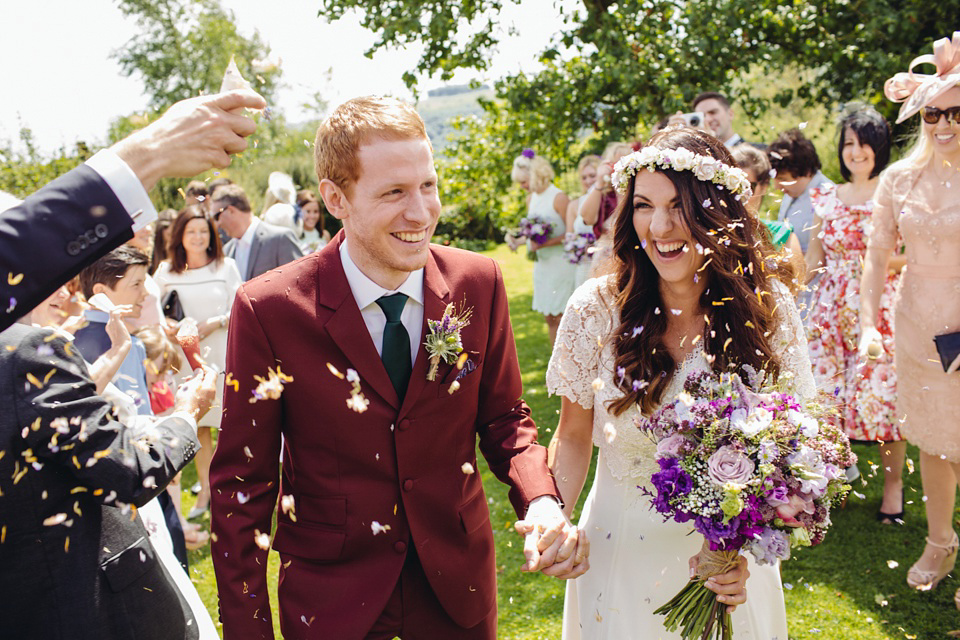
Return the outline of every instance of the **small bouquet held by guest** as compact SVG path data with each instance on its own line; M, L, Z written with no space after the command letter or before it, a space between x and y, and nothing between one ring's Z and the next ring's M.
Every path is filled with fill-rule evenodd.
M689 522L705 538L697 576L656 613L666 615L665 627L672 632L680 628L682 639L733 638L729 612L703 584L706 579L735 567L740 550L750 551L760 565L788 559L792 548L820 544L830 524L830 507L842 501L851 486L844 484L844 469L857 461L845 434L825 419L826 411L814 403L804 404L780 385L769 384L764 375L743 367L751 387L736 373L713 374L701 371L690 375L675 400L665 404L648 418L638 418L637 426L657 440L657 460L660 470L650 478L655 491L651 506L666 518L680 523Z
M510 249L515 252L521 243L520 239L524 238L531 242L541 245L552 237L553 227L552 223L535 218L529 218L525 217L520 220L520 227L506 232L505 239ZM528 251L528 258L531 260L537 260L536 251Z
M568 260L573 264L580 264L584 258L592 254L594 245L596 241L596 236L591 232L576 233L567 233L564 244L564 249L568 256Z

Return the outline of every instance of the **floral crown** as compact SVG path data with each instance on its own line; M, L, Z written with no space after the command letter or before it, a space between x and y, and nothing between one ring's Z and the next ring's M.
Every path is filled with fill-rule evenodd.
M710 182L728 190L735 196L748 198L753 195L749 179L743 170L728 165L712 157L696 154L686 148L670 149L661 149L651 145L621 158L616 164L612 176L612 183L619 193L625 193L630 178L643 168L653 172L659 169L671 169L677 171L691 171L698 180Z

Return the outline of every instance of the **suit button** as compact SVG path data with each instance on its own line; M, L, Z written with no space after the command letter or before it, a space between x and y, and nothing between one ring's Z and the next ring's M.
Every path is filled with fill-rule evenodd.
M405 553L407 549L407 544L402 541L398 541L394 544L394 548L397 553Z
M410 426L410 420L408 419L404 419L399 422L399 423L398 427L400 431L406 431Z
M403 483L403 490L408 492L412 490L414 483L415 482L411 479L406 479Z
M87 249L89 245L87 241L85 236L81 235L77 239L76 241L80 247L81 251Z
M104 224L101 223L96 225L94 229L95 234L101 239L105 239L108 235L108 227Z
M66 250L69 256L77 256L82 250L78 241L72 241L68 243Z
M89 244L93 244L99 241L99 238L93 230L89 230L85 232L84 236Z

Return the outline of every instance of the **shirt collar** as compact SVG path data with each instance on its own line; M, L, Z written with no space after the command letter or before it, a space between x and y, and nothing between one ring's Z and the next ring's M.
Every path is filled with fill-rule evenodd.
M260 220L255 216L253 216L250 224L238 242L242 244L251 245L255 235L257 227L259 226Z
M735 146L743 141L739 134L734 133L729 139L725 141L724 145L728 148Z
M402 293L423 306L424 268L411 272L403 284L393 291L385 289L366 276L353 261L347 249L347 242L345 238L339 248L339 252L345 275L352 293L358 305L361 310L374 303L382 296L397 293Z

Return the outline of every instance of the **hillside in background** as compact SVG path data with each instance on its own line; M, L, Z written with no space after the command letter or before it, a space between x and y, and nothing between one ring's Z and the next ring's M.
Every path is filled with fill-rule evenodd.
M493 98L494 91L485 86L473 90L467 85L459 85L440 88L429 92L428 97L417 104L417 110L425 122L426 128L435 150L441 150L448 145L448 136L454 132L449 120L455 117L469 115L482 115L483 111L478 102L478 98Z

